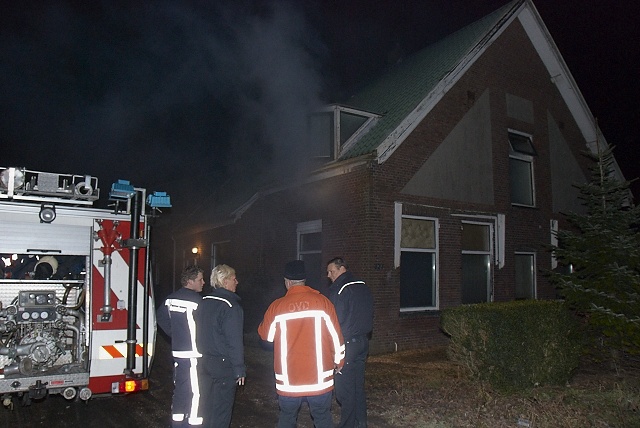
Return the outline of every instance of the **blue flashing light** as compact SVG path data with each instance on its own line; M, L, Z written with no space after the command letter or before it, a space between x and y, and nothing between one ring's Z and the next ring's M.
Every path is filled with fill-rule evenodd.
M125 200L129 199L129 197L135 193L135 190L128 180L118 180L118 182L113 184L112 185L109 197L110 200Z
M147 196L147 204L153 208L164 207L171 207L170 196L165 192L161 192L157 191Z

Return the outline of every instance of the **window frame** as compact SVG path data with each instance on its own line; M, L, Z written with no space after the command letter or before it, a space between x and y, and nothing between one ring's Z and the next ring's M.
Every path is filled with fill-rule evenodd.
M532 262L530 266L531 270L531 297L518 297L517 294L514 294L516 300L537 299L537 277L536 272L537 260L537 256L536 252L530 251L517 251L513 253L515 257L522 256L530 256ZM518 288L517 285L517 279L518 277L516 269L517 268L517 264L514 259L514 293L517 293Z
M479 220L461 220L461 226L468 224L488 227L489 246L489 250L466 250L462 248L462 239L460 248L461 254L461 272L463 271L464 255L484 255L489 257L486 287L486 302L492 302L494 295L494 266L496 262L495 252L496 250L496 223L497 219L493 221L483 221ZM462 276L460 285L461 289L460 299L462 303L463 298L462 287L463 287Z
M433 288L432 292L433 306L415 306L399 307L400 313L406 313L432 311L439 310L439 219L435 217L416 215L402 214L402 203L395 202L395 222L394 264L396 268L400 267L400 260L403 251L417 253L428 253L433 254L433 274L432 278ZM402 219L412 219L429 221L433 222L434 232L434 249L422 248L401 247L402 225ZM402 282L398 285L402 288ZM401 305L399 299L397 304Z
M342 153L350 149L355 143L381 116L381 115L370 112L339 105L331 105L313 113L309 116L309 120L313 120L313 116L322 117L328 115L328 121L324 124L329 126L329 133L328 150L319 150L314 154L314 158L323 159L327 159L331 161L339 159ZM364 120L347 138L342 133L342 114L363 118ZM317 147L323 147L323 142L319 142ZM322 136L317 137L322 139Z
M535 174L534 161L537 154L533 145L533 139L531 134L526 133L511 129L508 129L507 137L509 144L509 174L510 196L510 202L512 206L531 207L536 207L536 197ZM512 172L512 160L526 163L528 167L529 183L529 190L531 193L531 203L515 202L513 200L513 190L514 183L511 176ZM511 135L528 138L531 150L529 151L517 150L512 143L510 137Z
M297 223L296 228L296 255L298 260L305 260L305 255L319 255L320 264L319 267L319 272L320 276L317 280L322 281L324 269L322 258L322 239L320 243L320 248L311 250L302 250L302 236L307 234L322 233L322 220L320 219ZM322 284L313 284L314 280L313 278L307 278L308 282L319 287ZM313 268L305 264L308 272L313 272Z

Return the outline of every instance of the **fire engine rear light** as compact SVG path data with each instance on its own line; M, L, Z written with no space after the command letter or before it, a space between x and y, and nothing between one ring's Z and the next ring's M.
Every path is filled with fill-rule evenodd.
M149 390L148 379L143 379L139 380L128 380L121 382L114 382L112 385L112 393L116 394L119 393L129 393L147 390Z

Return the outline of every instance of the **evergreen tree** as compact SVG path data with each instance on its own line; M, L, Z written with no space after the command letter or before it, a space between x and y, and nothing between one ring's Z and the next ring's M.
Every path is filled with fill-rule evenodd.
M595 154L586 153L594 162L589 183L578 187L586 210L586 214L568 213L567 218L573 229L558 231L558 247L552 248L559 263L566 267L571 267L571 273L551 273L551 280L558 286L563 297L568 305L586 318L598 335L597 339L604 338L610 348L640 353L640 208L633 205L629 187L631 182L618 180L614 174L613 147Z

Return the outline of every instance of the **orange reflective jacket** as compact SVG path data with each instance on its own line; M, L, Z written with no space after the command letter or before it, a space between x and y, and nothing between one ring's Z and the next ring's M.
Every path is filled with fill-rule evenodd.
M345 346L335 310L331 302L316 290L304 285L294 285L288 290L285 296L274 301L268 308L258 329L261 339L274 343L274 365L277 393L286 396L314 396L333 390L333 374L335 368L341 368L344 362Z

